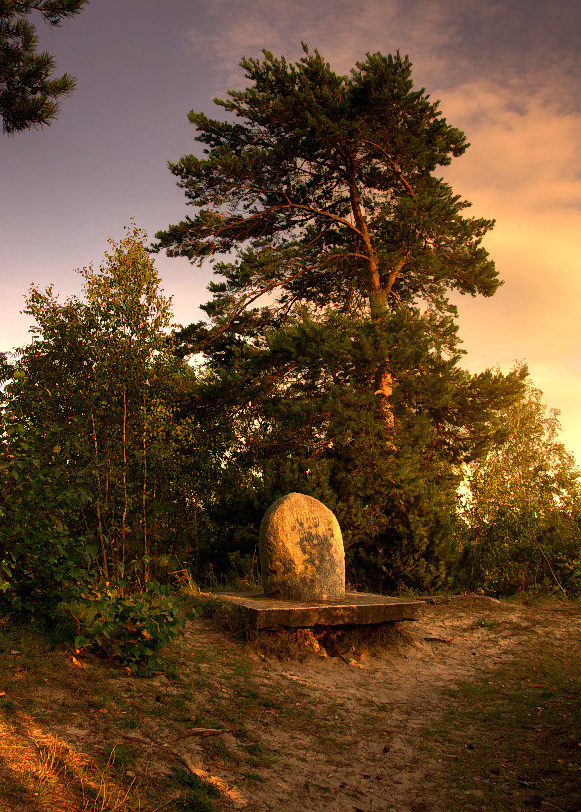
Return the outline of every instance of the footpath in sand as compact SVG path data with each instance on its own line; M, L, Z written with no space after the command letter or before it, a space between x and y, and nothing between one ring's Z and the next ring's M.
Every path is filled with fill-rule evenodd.
M581 605L568 603L533 606L473 596L430 599L423 620L398 624L398 631L379 653L322 650L303 658L280 660L223 634L216 620L200 618L188 624L185 637L172 648L178 678L135 679L118 667L90 656L63 661L61 671L35 677L34 701L26 707L31 672L22 665L5 678L6 699L14 701L11 715L3 715L0 749L0 785L21 787L7 808L16 812L43 810L115 810L121 812L204 808L180 805L176 771L196 775L213 787L211 802L218 812L237 809L256 812L449 812L461 808L523 810L527 788L507 790L505 807L487 807L485 784L475 786L473 807L454 803L455 786L450 786L449 760L456 758L451 746L436 747L427 732L437 730L455 703L450 691L461 681L474 682L517 659L529 663L532 676L539 651L553 650L562 658L579 657L581 634ZM47 790L48 753L58 754L59 771ZM108 754L111 764L107 776L91 779ZM92 779L98 798L92 807L85 800ZM567 755L574 771L581 751ZM541 808L536 796L529 793L530 808ZM553 802L541 809L566 809Z
M441 761L427 755L422 746L422 731L437 725L449 702L444 690L535 649L543 638L565 651L568 644L581 646L581 610L558 607L536 608L476 596L450 599L433 599L423 620L398 625L405 634L377 656L308 658L301 662L254 659L253 676L259 686L274 688L283 702L296 707L295 724L277 724L277 711L265 712L247 724L266 752L276 752L276 759L266 767L253 770L263 779L243 794L243 800L256 812L283 810L290 812L384 812L450 811L450 786L442 786ZM199 627L190 638L194 646L203 645L207 634ZM318 722L322 716L333 722L334 731L321 731ZM231 784L236 783L234 774L213 769ZM307 719L301 724L301 708ZM199 753L201 767L205 758Z

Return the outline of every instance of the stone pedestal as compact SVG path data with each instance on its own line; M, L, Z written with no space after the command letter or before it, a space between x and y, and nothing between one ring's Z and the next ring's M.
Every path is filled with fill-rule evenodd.
M258 631L263 630L326 627L367 626L406 620L418 620L425 614L426 606L425 601L394 598L366 593L347 592L342 599L323 601L309 601L273 600L260 591L236 592L213 593L213 597L226 604L234 607L245 616L250 627Z
M214 597L242 613L250 626L257 630L288 629L321 627L362 626L418 619L425 613L425 603L364 593L345 592L345 556L341 533L337 519L329 509L316 499L302 494L291 493L275 502L265 514L260 529L259 545L260 561L264 591L214 593Z

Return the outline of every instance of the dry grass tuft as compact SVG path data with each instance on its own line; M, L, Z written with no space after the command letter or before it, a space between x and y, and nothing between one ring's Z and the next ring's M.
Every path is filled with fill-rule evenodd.
M56 812L130 812L141 810L141 802L133 782L126 788L113 773L113 758L104 767L97 764L87 754L80 751L61 739L38 731L33 721L23 716L19 720L18 726L2 726L1 734L2 738L1 758L4 783L10 782L12 791L9 796L14 810L27 810L30 803L34 802L34 808Z

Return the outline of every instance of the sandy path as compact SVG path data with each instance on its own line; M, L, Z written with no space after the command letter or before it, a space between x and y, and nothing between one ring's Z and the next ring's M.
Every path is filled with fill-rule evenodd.
M194 807L179 806L186 790L176 779L176 772L185 768L215 785L219 795L211 799L217 812L242 809L246 812L454 812L453 792L446 769L456 754L451 745L435 745L424 736L454 704L447 691L461 680L470 681L514 658L529 658L533 672L535 652L547 641L560 652L579 648L581 639L581 604L531 606L463 596L455 599L432 599L422 621L399 624L397 635L377 653L354 656L342 647L341 656L323 656L324 651L299 659L279 660L228 636L216 620L201 617L188 624L184 638L172 645L169 655L176 662L178 679L161 674L151 679L137 679L118 666L87 654L80 662L63 649L27 666L18 652L4 653L7 665L0 705L0 807L21 812L132 812ZM129 767L117 763L104 768L114 746L125 752ZM210 736L199 736L200 728L213 728Z
M439 789L440 764L421 750L421 730L435 723L446 706L445 688L510 659L545 635L581 639L581 610L564 611L556 607L539 609L482 598L461 598L430 604L425 618L418 622L402 624L413 638L412 644L390 647L380 656L368 656L348 659L312 657L305 660L280 662L254 655L251 677L258 690L271 689L298 709L293 724L283 723L272 710L249 722L248 727L267 753L275 753L274 761L254 770L262 780L248 787L233 771L209 763L200 749L195 747L187 757L200 774L234 790L224 807L245 808L250 812L407 812L444 812L449 808ZM194 647L207 643L207 629L193 627L190 639ZM321 723L327 723L327 730L321 733Z

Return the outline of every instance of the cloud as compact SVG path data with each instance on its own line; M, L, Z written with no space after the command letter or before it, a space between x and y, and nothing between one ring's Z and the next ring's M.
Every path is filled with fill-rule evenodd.
M476 0L361 0L356 4L343 0L293 0L256 0L251 5L244 0L199 0L197 26L187 30L186 37L192 51L211 65L218 93L244 83L237 66L240 56L259 56L263 47L294 61L301 56L300 41L316 47L338 72L347 72L367 51L387 53L397 50L409 54L416 68L418 82L430 86L452 86L484 75L505 82L510 79L528 92L539 86L552 87L560 105L578 107L580 59L577 34L581 8L576 0L554 0L549 11L544 0L490 0L486 4Z
M503 207L516 206L523 212L581 209L581 167L579 159L581 142L581 116L573 112L562 112L542 90L527 97L516 93L512 87L485 80L478 80L441 93L443 113L450 123L461 127L467 134L471 145L465 157L455 162L445 175L453 184L469 187L483 197L495 198L501 195Z
M470 353L465 363L475 369L500 363L505 370L517 359L529 362L535 383L551 392L552 403L567 412L571 404L562 383L579 363L578 348L581 344L578 304L581 298L581 261L578 249L581 202L581 176L579 164L581 133L581 116L561 109L542 88L530 95L516 94L512 82L502 85L487 77L441 92L442 108L447 120L465 130L472 145L463 157L457 160L443 173L454 189L474 203L472 214L496 218L497 224L484 241L505 283L492 300L459 300L461 334Z
M436 62L443 48L459 40L460 34L442 10L445 4L415 0L405 3L401 0L364 0L355 7L346 0L331 0L315 3L310 0L296 0L296 2L257 0L251 5L235 0L202 0L202 23L195 29L189 29L185 35L194 52L210 61L222 91L233 86L240 87L241 73L235 67L241 55L259 56L263 47L292 61L301 57L301 40L318 49L338 73L348 72L367 51L388 53L399 49L405 53L420 53L424 61L430 53Z

